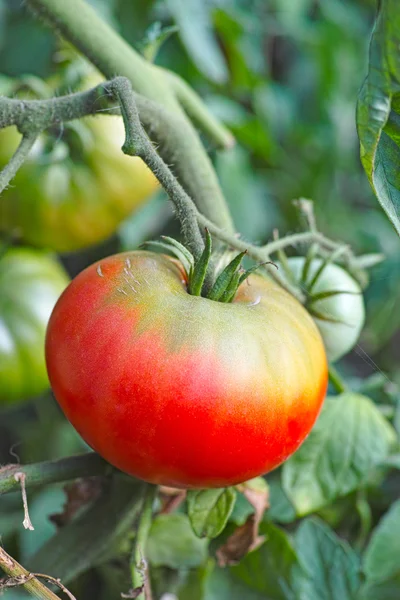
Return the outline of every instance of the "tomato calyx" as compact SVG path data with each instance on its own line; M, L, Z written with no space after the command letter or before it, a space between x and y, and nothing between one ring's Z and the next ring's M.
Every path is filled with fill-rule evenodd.
M304 305L312 316L318 320L333 323L338 323L344 325L349 325L344 321L334 317L318 309L318 302L341 295L359 295L363 293L347 290L335 289L316 292L314 291L317 284L328 265L332 264L338 256L341 249L333 252L321 260L321 264L310 279L310 270L312 262L318 255L316 247L311 246L306 256L302 270L300 280L297 284L305 295ZM292 279L292 272L290 274Z
M232 302L240 285L247 279L249 275L257 270L262 264L255 265L245 270L241 264L243 257L247 254L247 250L236 255L217 275L211 286L206 284L206 279L212 266L212 238L207 228L205 231L205 246L200 258L196 261L191 253L183 244L172 238L162 235L160 240L147 242L143 245L174 256L181 262L186 274L188 283L188 293L195 296L201 296L211 300L226 303Z

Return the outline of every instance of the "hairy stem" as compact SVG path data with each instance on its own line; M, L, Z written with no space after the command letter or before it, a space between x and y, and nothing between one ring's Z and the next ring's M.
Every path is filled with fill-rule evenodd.
M157 486L148 483L144 497L134 544L131 555L130 566L131 564L131 573L133 589L142 588L142 592L137 596L138 600L145 600L146 596L145 589L148 582L148 573L147 564L145 556L145 549L152 518L153 505L157 494Z
M19 479L15 479L15 475L21 473L25 475L24 481L26 489L33 487L45 485L52 483L65 481L87 476L106 475L113 468L96 453L90 452L85 454L68 457L53 461L47 461L24 466L20 465L8 465L0 469L0 494L11 492L21 489Z
M131 82L134 90L148 99L162 105L174 121L174 133L171 137L169 128L158 127L156 131L159 153L168 164L173 162L176 173L184 188L194 200L199 210L220 227L233 231L232 220L210 160L195 129L180 105L176 91L177 84L172 83L168 72L146 61L106 23L102 20L91 6L82 0L27 0L27 4L42 18L61 32L63 36L96 65L106 78L110 79L118 75L126 76ZM190 114L214 140L224 147L231 147L233 136L210 115L199 98L192 92L190 99L186 101Z
M197 211L195 205L178 182L166 164L156 151L142 127L130 81L124 77L117 77L109 84L108 88L114 95L119 102L125 126L126 138L123 147L124 153L134 156L139 156L153 172L165 189L173 202L184 233L185 241L192 251L195 259L199 258L204 248L204 244L197 221Z

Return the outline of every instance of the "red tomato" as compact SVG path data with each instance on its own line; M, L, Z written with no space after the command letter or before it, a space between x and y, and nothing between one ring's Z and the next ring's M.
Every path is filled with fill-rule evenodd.
M242 482L275 468L297 449L311 429L321 408L327 386L327 362L321 337L311 317L296 300L277 285L257 275L252 275L239 288L233 303L225 304L188 294L183 270L177 260L148 252L132 252L112 256L89 267L76 277L58 301L49 322L46 344L48 373L56 397L67 417L90 446L119 469L147 481L177 487L221 487Z

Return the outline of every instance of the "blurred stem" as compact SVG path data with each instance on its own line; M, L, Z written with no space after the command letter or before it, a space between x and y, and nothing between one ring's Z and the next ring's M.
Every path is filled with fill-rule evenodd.
M14 177L20 167L26 159L37 137L36 133L31 133L23 136L18 147L8 163L0 173L0 193L6 188L9 183Z
M10 577L9 581L0 585L0 591L4 585L4 589L7 589L7 587L22 586L34 597L44 600L59 600L59 597L43 584L32 574L23 567L0 546L0 568Z
M349 390L346 384L336 369L336 368L331 365L329 365L329 380L332 384L336 391L340 394L345 392Z
M138 600L145 600L147 595L145 591L147 585L149 585L148 574L148 568L145 556L145 552L147 540L151 524L154 501L157 495L158 487L148 483L143 499L143 503L139 519L134 545L132 550L130 564L133 589L142 588L142 592L137 597Z
M360 521L360 529L359 533L355 542L355 547L360 551L364 548L366 541L371 530L372 524L372 514L365 489L361 489L357 491L356 508Z
M14 478L16 474L21 473L25 475L25 485L26 489L37 486L74 479L82 477L107 475L113 467L94 452L90 452L85 454L73 456L53 461L47 461L24 466L20 465L10 465L0 468L0 494L11 492L20 489L20 482Z
M177 175L184 188L194 200L198 209L217 225L230 231L234 230L231 217L211 162L194 127L184 111L179 101L183 87L186 92L184 102L185 106L189 106L190 115L205 132L218 146L228 148L234 144L232 134L211 115L200 98L191 90L189 94L184 84L177 84L178 76L171 77L170 73L147 61L130 46L116 31L100 18L96 11L84 0L27 0L27 4L38 16L60 31L63 36L79 50L109 79L119 75L127 77L130 81L134 90L151 101L156 101L164 110L168 118L174 121L173 131L159 122L154 130L159 153L166 163L170 165L172 156Z

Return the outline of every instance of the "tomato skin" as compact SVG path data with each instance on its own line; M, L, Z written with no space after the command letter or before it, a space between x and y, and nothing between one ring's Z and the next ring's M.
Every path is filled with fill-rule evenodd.
M45 364L44 349L45 333L49 317L58 298L69 282L67 275L61 266L50 256L43 252L25 248L11 248L0 259L0 406L13 404L41 393L47 389L49 385Z
M135 209L142 205L157 188L157 180L141 159L124 155L121 149L125 136L122 118L117 116L97 116L83 119L78 123L84 142L77 137L67 124L62 135L51 138L51 143L54 147L53 156L46 154L46 146L50 140L46 132L40 136L10 186L2 194L2 202L0 230L15 230L25 242L35 246L62 252L75 251L103 241L114 232L119 224ZM0 168L8 162L21 137L14 126L0 131ZM79 151L74 150L73 142L79 146Z
M46 341L46 359L53 391L67 417L88 444L118 469L150 482L178 487L222 487L244 481L275 468L297 449L311 429L319 413L327 389L327 363L322 341L315 325L305 309L279 286L257 275L252 275L240 288L232 305L188 295L184 273L175 259L147 252L132 252L112 256L89 267L75 278L59 300L50 319Z
M325 321L315 317L314 318L323 339L328 359L333 362L339 359L346 354L356 345L365 321L365 309L362 291L359 285L347 271L335 264L328 264L319 278L312 290L313 294L331 291L343 291L351 293L340 294L316 301L312 306L321 314L338 321L334 322ZM305 260L305 257L290 257L287 262L296 281L300 281ZM314 258L311 263L307 280L309 283L322 264L322 259Z

